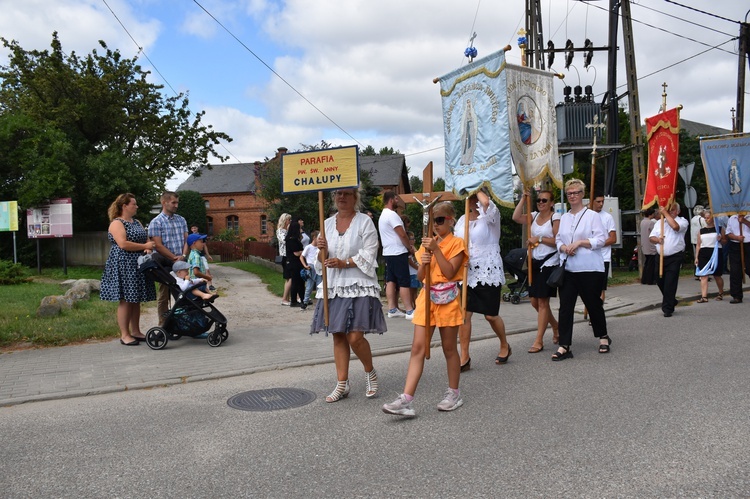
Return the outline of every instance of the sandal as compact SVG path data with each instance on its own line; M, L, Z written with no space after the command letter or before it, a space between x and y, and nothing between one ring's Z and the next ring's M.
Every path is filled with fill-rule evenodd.
M366 397L370 398L374 397L377 393L378 389L378 382L377 373L373 367L373 370L365 373L366 375Z
M707 303L708 301L707 297L701 297L700 299L695 302L697 303Z
M600 343L598 352L603 354L605 353L609 353L610 351L610 346L612 342L611 338L606 335L599 338L601 340L606 339L608 344L604 344Z
M504 357L502 357L498 355L495 360L496 365L501 365L507 363L508 360L512 353L512 350L509 344L508 349L508 355Z
M528 351L528 353L538 353L542 351L543 351L543 343L540 347L532 346Z
M560 361L569 358L574 358L569 346L563 346L561 345L555 353L550 357L554 361ZM559 350L561 349L565 350L562 352Z
M326 397L326 402L331 403L336 402L348 396L350 391L349 380L343 381L338 381L336 387L333 392Z
M722 301L723 299L723 292L721 292L716 296L715 300L718 301Z

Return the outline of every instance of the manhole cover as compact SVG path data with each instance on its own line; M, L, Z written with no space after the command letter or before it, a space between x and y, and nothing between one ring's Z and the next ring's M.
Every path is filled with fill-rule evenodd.
M227 403L230 407L241 410L250 411L269 411L300 407L310 403L316 398L315 393L307 390L292 388L273 388L275 389L254 390L241 393L230 398Z

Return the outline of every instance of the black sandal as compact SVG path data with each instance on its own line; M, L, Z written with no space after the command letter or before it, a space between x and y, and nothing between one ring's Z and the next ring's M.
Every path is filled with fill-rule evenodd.
M601 344L600 343L598 352L604 354L610 352L610 346L612 342L611 338L607 335L606 335L599 338L601 341L601 339L605 339L607 340L607 344Z
M573 357L572 351L570 350L569 346L564 346L560 345L559 348L566 350L563 352L557 351L550 357L554 361L558 361Z

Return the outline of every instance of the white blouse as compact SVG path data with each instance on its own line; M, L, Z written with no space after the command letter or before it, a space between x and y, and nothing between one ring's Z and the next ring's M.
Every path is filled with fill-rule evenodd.
M367 296L380 298L380 287L376 272L378 266L377 257L379 245L377 231L373 222L368 215L357 212L351 222L349 227L343 234L339 234L336 225L336 215L325 220L325 235L328 247L327 257L345 260L350 257L356 265L348 268L326 268L329 300L336 297L351 298ZM321 261L316 261L315 266L317 274L322 275L322 265ZM318 296L322 296L323 290L322 280L318 287Z
M574 255L570 256L561 253L560 258L566 261L565 271L574 272L604 272L604 263L600 248L602 248L607 237L601 219L597 213L586 208L575 214L569 212L562 215L556 241L558 252L563 245L569 245L573 242L587 238L592 248L578 247Z
M553 227L553 221L561 219L561 215L557 212L553 212L551 219L540 225L536 221L538 217L538 212L534 211L532 214L532 220L530 232L531 238L538 240L540 236L547 238L554 238ZM539 244L532 250L532 259L541 261L549 255L554 253L541 267L555 266L559 265L559 255L556 248L543 244Z
M501 231L501 219L499 211L496 205L491 200L486 210L478 201L477 206L479 215L477 219L469 222L469 249L468 286L475 287L480 283L487 285L498 286L505 284L505 277L499 242ZM454 235L463 239L466 219L464 214L458 221L454 229Z

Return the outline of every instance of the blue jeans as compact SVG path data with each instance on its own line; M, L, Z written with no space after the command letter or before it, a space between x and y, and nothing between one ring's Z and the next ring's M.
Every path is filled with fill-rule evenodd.
M310 299L313 289L317 288L318 284L322 281L322 275L314 274L314 278L310 278L306 280L305 286L304 303L307 303Z

